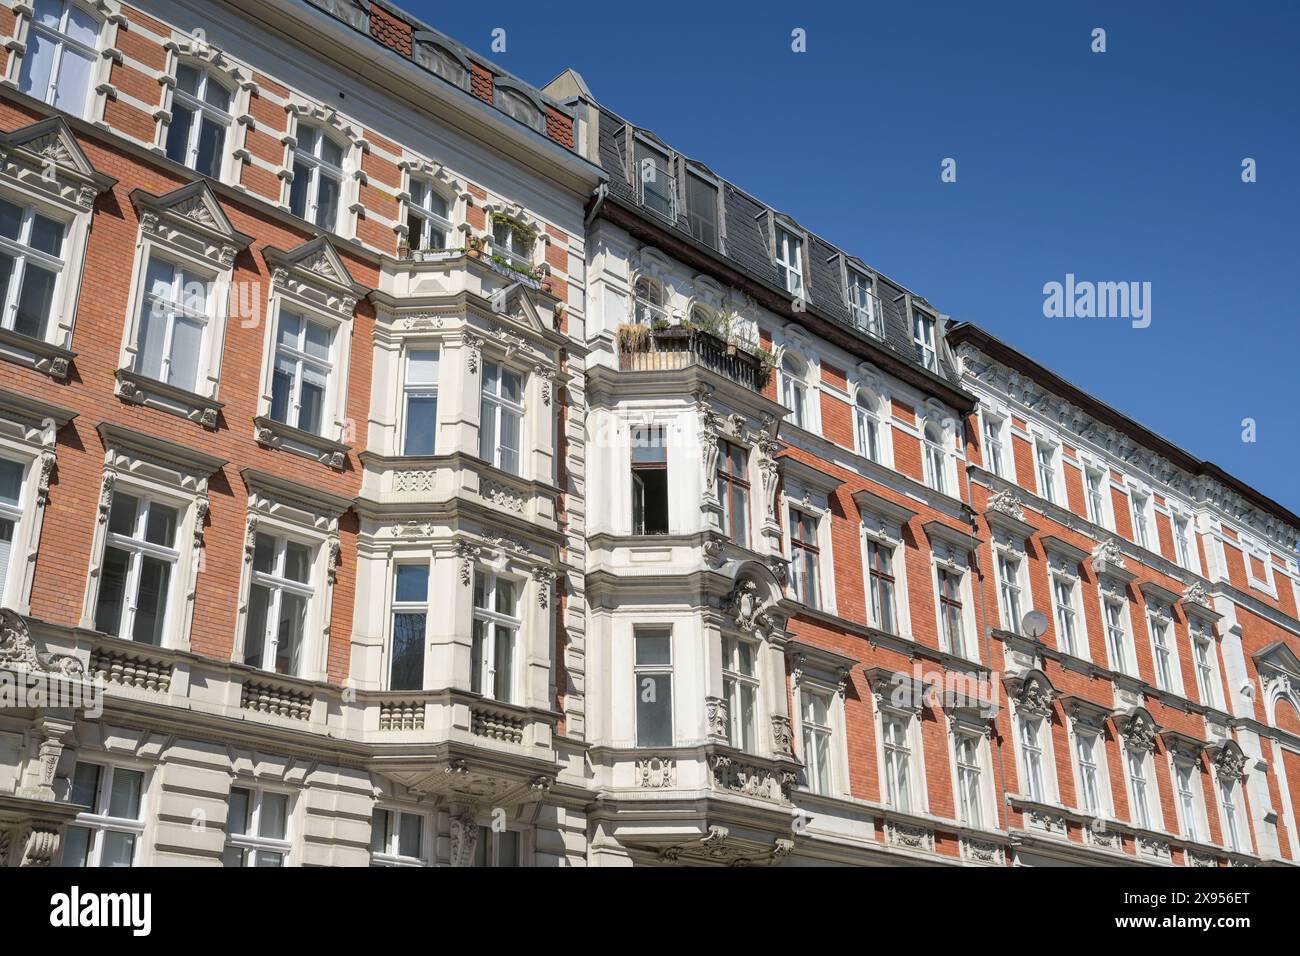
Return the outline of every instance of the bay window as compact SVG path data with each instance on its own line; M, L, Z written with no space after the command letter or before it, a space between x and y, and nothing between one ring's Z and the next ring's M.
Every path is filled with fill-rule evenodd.
M213 179L221 179L227 137L231 124L232 93L208 72L183 63L178 67L165 148L167 157Z
M98 46L102 21L76 0L35 0L19 80L19 90L80 119L86 119L96 70L100 57Z
M474 573L473 592L472 660L471 691L504 703L513 703L516 698L515 682L517 639L522 623L519 606L519 583L514 580L480 568Z
M521 465L520 450L523 413L522 399L523 379L521 375L495 362L485 362L483 366L480 435L480 457L496 467L511 474L520 475Z
M720 448L718 472L716 477L722 509L722 530L733 543L743 547L749 547L748 527L749 485L747 469L747 455L744 449L727 442L719 442Z
M327 421L327 400L333 368L333 329L326 324L282 308L278 318L273 371L270 417L276 421L315 435L322 435Z
M632 533L638 535L659 535L669 533L669 491L666 438L664 426L640 426L631 428Z
M724 698L727 702L728 722L728 744L746 752L755 752L757 744L757 706L759 683L757 668L757 646L745 640L735 637L724 637L722 641Z
M69 803L86 807L67 828L63 840L62 865L66 867L129 867L136 864L143 837L146 777L143 771L105 764L77 761L74 770Z
M635 710L635 738L637 747L670 747L674 745L673 718L673 672L672 631L665 628L637 628L634 633L634 670L636 699Z
M279 868L285 865L290 853L289 823L290 801L287 793L242 786L232 786L229 797L226 827L227 840L222 859L224 867L246 867Z
M139 324L139 337L134 366L136 373L192 393L199 387L200 365L209 318L209 279L173 262L154 255L148 261Z
M372 813L371 832L371 866L427 866L425 829L426 820L423 814L376 807Z
M403 388L403 434L402 454L409 457L436 454L438 422L438 396L440 361L440 351L433 349L410 349L406 356L406 369Z
M250 592L243 655L244 663L264 670L301 677L307 624L314 592L311 575L313 560L312 548L301 542L284 536L258 532L255 538Z
M296 146L293 152L289 205L292 213L328 232L337 232L343 180L344 147L320 129L300 122L296 134Z
M168 594L176 574L178 558L177 534L181 516L178 507L146 496L119 491L113 495L104 545L94 622L95 630L159 647L168 628Z
M429 608L429 567L427 563L400 563L395 567L392 613L392 632L388 690L418 690L424 688L424 661L427 617Z
M64 223L45 215L29 205L20 205L0 198L0 292L3 311L0 321L2 327L35 339L45 340L54 307L57 288L65 268L64 251L66 227Z

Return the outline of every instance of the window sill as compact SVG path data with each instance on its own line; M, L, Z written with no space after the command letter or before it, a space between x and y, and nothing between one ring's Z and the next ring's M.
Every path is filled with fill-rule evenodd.
M344 443L332 440L274 420L266 416L258 416L253 419L255 427L255 438L258 444L270 448L284 450L314 458L334 470L344 470L352 447Z
M118 383L117 396L124 402L135 405L146 405L190 420L209 430L215 430L224 404L211 398L158 381L126 369L119 369L116 374Z
M44 341L7 329L0 328L0 358L45 374L58 381L66 381L76 353Z

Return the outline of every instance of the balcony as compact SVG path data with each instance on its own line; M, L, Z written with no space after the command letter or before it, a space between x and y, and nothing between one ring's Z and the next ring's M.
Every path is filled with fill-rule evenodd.
M756 392L761 392L768 381L770 367L762 358L706 332L682 326L654 329L638 324L621 326L617 335L620 370L631 372L660 371L676 371L692 366L702 366Z

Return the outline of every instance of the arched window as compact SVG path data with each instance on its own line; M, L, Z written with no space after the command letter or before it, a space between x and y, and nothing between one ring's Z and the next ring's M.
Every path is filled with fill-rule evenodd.
M666 312L664 308L664 297L662 285L655 279L645 276L641 276L636 279L634 286L634 319L636 323L650 326L659 321L666 321Z
M95 70L99 58L98 45L102 23L99 18L72 0L35 0L19 82L20 90L81 119L86 117Z
M409 190L407 243L412 251L438 251L447 249L452 228L451 217L451 203L426 179L412 177Z
M947 493L947 457L944 445L943 428L937 423L932 421L926 424L924 431L924 438L927 479L930 486L940 492Z
M865 388L859 388L855 405L855 417L857 444L857 450L859 454L877 463L881 463L881 424L877 410L878 406L875 395Z
M293 156L293 176L290 195L290 209L296 215L329 232L337 231L340 200L343 178L344 147L319 128L299 122L296 136L297 143Z
M220 179L226 150L226 137L231 124L232 93L208 72L199 68L183 64L178 67L166 144L166 156L210 178Z
M790 423L801 428L807 427L807 402L806 365L802 360L787 352L782 361L781 370L783 404L791 411Z

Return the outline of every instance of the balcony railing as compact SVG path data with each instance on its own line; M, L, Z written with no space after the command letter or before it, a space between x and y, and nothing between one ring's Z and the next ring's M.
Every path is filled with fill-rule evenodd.
M760 358L705 332L680 326L657 331L638 326L645 333L620 332L618 344L621 371L672 371L700 365L760 393L768 381L769 367Z

